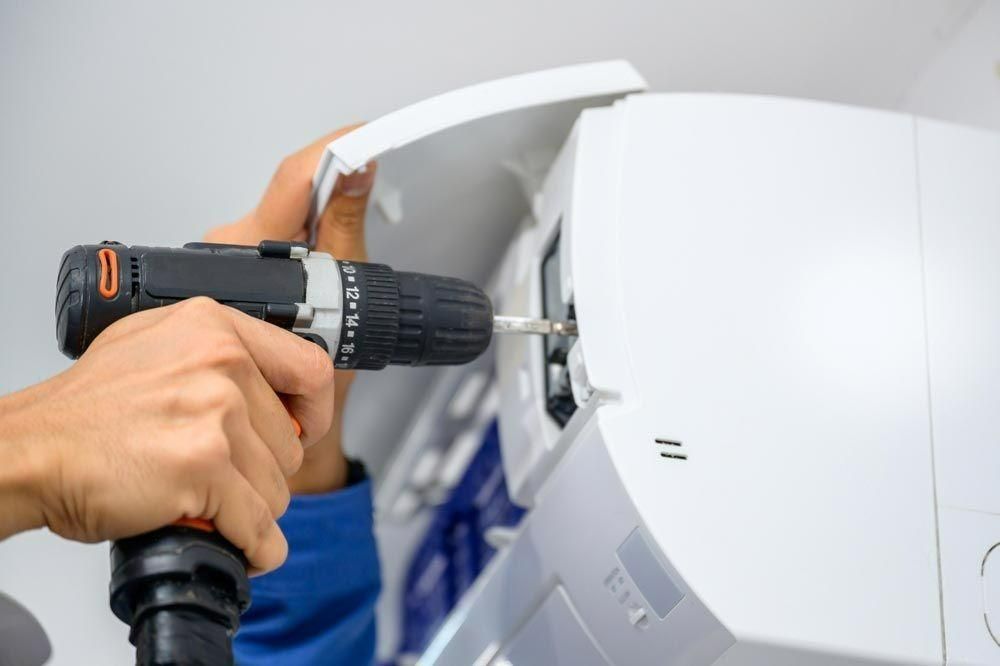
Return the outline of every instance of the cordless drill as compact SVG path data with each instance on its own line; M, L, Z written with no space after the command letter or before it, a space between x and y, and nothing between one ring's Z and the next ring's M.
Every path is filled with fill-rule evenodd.
M512 317L495 317L489 297L475 285L455 278L395 271L387 265L337 260L295 242L263 241L257 247L195 243L180 248L130 247L114 242L74 247L64 254L57 277L56 328L60 351L77 359L104 329L129 314L175 303L191 297L205 296L295 333L323 347L339 369L380 369L388 365L459 365L476 359L489 345L493 331L575 335L575 323ZM251 599L243 553L213 531L210 522L189 519L153 532L114 542L111 552L110 606L118 618L130 626L130 640L136 647L137 664L232 664L232 638Z

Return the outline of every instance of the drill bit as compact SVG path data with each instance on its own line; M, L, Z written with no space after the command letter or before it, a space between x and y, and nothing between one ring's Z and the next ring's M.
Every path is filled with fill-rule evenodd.
M576 321L554 321L547 319L498 315L494 317L493 333L513 333L566 336L578 336L578 331Z

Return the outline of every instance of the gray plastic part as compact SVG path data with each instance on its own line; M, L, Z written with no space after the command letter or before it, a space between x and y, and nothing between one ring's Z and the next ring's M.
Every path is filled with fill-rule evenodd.
M51 645L45 632L35 617L25 608L12 598L0 593L0 666L40 666L49 660L52 652Z
M640 530L636 528L617 549L617 556L641 593L661 620L680 603L684 596L669 574L658 561Z

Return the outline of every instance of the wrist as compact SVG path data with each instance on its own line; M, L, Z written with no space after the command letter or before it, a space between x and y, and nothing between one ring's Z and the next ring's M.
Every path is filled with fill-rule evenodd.
M23 531L41 528L46 525L43 499L49 476L53 468L51 448L36 430L35 419L32 414L46 393L42 384L0 399L0 508L0 540Z
M289 479L289 488L293 494L316 494L332 492L343 488L347 482L349 465L341 447L339 428L334 428L329 434L305 451L303 464L299 471Z
M330 431L322 439L306 449L302 465L299 471L289 479L289 488L293 494L316 494L333 492L342 489L347 485L349 473L349 464L343 452L342 441L344 407L355 375L353 371L338 370L335 374L336 387L334 416Z

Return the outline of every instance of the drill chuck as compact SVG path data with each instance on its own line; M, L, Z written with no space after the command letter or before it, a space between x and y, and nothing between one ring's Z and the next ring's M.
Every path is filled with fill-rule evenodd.
M57 278L56 317L58 346L68 357L78 358L104 329L131 313L172 304L188 298L205 296L291 331L324 346L339 369L380 369L388 365L457 365L476 359L489 345L493 330L493 310L489 298L476 285L454 278L393 270L387 265L334 260L330 255L309 251L304 245L266 240L256 247L193 243L181 248L131 247L112 242L74 247L64 254Z
M493 310L489 299L478 287L460 279L409 272L397 272L385 265L340 261L338 265L345 294L344 322L338 347L330 350L337 368L380 369L388 364L415 366L464 364L477 358L489 345L493 329Z

